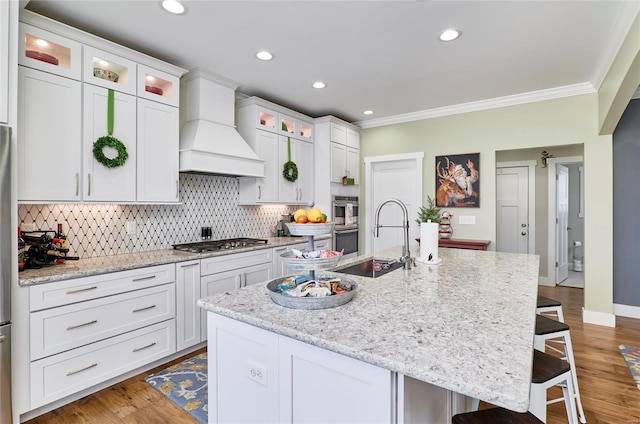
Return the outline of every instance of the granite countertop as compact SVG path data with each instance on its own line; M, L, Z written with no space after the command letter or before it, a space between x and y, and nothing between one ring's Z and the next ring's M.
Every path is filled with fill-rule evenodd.
M145 267L185 261L202 259L214 256L218 256L301 243L307 243L307 237L272 237L268 238L260 237L267 240L267 244L217 252L195 253L177 251L173 249L169 249L114 255L83 259L76 261L67 261L66 264L46 266L40 269L30 269L19 273L19 285L24 286L53 282L68 279ZM317 240L327 239L331 236L316 236Z
M347 275L360 285L352 301L340 307L315 311L284 308L272 302L265 284L254 285L198 300L198 305L209 311L397 372L453 391L522 413L528 409L535 321L539 260L538 255L529 255L454 249L439 249L442 264L435 266L418 263L413 270L400 269L374 279ZM398 258L400 254L400 248L382 252L377 257ZM340 265L357 262L357 258Z

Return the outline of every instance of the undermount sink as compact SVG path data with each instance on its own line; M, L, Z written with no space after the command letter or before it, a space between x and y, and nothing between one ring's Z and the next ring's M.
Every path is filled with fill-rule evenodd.
M376 278L403 267L403 264L396 260L375 258L369 259L342 268L334 269L335 272L371 278Z

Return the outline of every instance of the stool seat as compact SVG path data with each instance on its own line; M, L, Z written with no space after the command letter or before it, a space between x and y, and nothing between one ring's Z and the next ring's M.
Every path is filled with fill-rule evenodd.
M562 306L561 302L554 299L549 298L539 295L537 297L537 308L541 308L558 307Z
M452 418L452 424L543 424L543 422L529 412L525 413L518 413L502 408L492 408L473 412L458 414Z
M569 326L564 323L538 314L536 316L535 335L544 335L558 332L563 331L569 331Z
M546 382L560 375L570 371L570 366L568 362L559 358L543 353L537 350L534 350L533 368L532 375L532 382L537 384Z

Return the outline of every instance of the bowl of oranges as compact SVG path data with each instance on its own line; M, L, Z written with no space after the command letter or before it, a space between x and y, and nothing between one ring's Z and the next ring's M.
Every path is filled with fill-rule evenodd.
M308 210L298 209L294 214L294 222L286 223L287 226L291 235L300 236L311 236L329 234L332 232L334 224L331 222L327 222L327 216L317 208L312 208Z

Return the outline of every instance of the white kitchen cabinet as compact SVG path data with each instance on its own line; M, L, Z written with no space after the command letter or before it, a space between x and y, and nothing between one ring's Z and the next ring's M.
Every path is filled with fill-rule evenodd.
M197 344L201 342L201 310L197 305L197 299L201 298L200 264L200 260L175 263L176 271L176 342L177 350L180 351Z
M138 122L137 133L137 200L141 202L177 202L179 198L179 109L171 106L144 99L138 98L137 118Z
M359 185L359 168L360 154L359 150L348 146L347 145L345 155L345 159L346 177L354 179L354 185Z
M313 199L315 178L314 170L313 125L310 118L291 110L255 97L251 97L238 103L238 130L242 136L261 159L265 161L265 178L240 178L240 204L280 203L285 204L304 204ZM298 167L298 181L288 182L283 176L284 164L288 161L287 138L291 141L291 159Z
M132 95L136 95L136 85L137 81L136 74L136 63L120 56L88 46L84 46L83 82Z
M99 138L108 135L107 124L108 89L84 83L83 124L83 163L82 198L87 201L107 201L114 202L119 201L134 202L136 198L136 185L131 183L136 180L137 135L136 104L136 96L114 92L114 124L112 136L121 141L126 147L128 155L127 161L121 166L113 168L108 168L96 160L93 154L93 144ZM107 157L113 158L118 154L114 149L107 147L102 150Z
M218 388L209 398L209 423L236 422L370 422L392 422L392 389L395 383L390 371L225 317L209 312L209 372L211 384ZM340 394L348 394L343 401L330 401ZM246 408L246 399L251 399L251 408Z
M9 13L9 1L0 1L0 57L4 59L0 63L0 123L8 123L9 97L9 60L10 56L9 51L10 26Z
M166 104L175 107L179 107L179 78L168 73L143 65L138 65L138 72L137 95L140 97Z
M278 134L262 130L251 130L249 135L244 135L244 138L260 159L264 160L265 177L261 178L243 177L239 179L239 200L240 204L268 203L274 203L278 201L278 182L281 175L277 166L278 162Z
M330 141L344 145L346 145L347 136L346 127L340 123L334 122L330 122Z
M279 382L280 392L280 422L296 423L309 422L342 422L389 423L392 419L392 372L367 363L283 336L278 336ZM327 407L313 394L348 393L348 402L331 402L331 406ZM225 386L220 386L219 390L225 390Z
M251 251L236 253L202 259L200 268L201 278L201 298L254 284L263 283L273 278L273 249L259 249ZM207 334L207 323L206 310L201 309L201 333L202 341L206 340Z
M359 131L354 130L353 128L347 127L346 130L346 140L345 144L349 147L359 150L360 148L360 135Z
M333 142L330 142L331 156L331 183L342 183L342 178L347 174L346 165L346 145Z
M277 163L281 164L280 174L278 180L278 201L289 204L297 204L306 203L313 199L313 172L314 168L313 151L313 144L307 141L295 139L281 135L279 139L278 151L279 159ZM284 165L288 160L288 139L290 140L291 148L291 160L296 164L298 171L298 179L293 182L287 180L281 175L284 169Z
M81 80L82 56L82 45L78 42L57 34L25 23L21 23L19 31L19 52L18 63L21 65L53 74L76 80Z
M82 110L81 83L75 80L20 66L18 88L18 201L50 201L54 202L77 201L81 198L81 140Z

